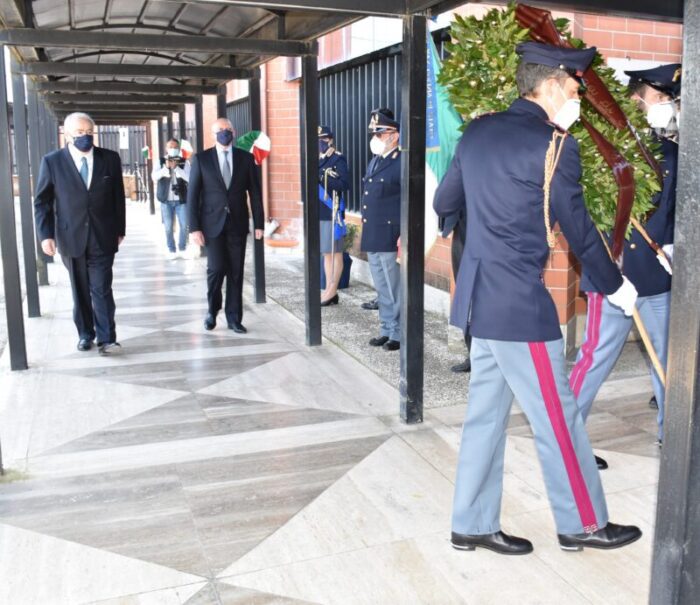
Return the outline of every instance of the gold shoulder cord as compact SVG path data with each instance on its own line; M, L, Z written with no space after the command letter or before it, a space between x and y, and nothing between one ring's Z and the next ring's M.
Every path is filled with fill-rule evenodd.
M563 142L567 134L555 130L546 153L544 167L544 219L548 246L553 249L556 244L556 239L551 227L550 216L550 195L551 183L558 164L563 146Z

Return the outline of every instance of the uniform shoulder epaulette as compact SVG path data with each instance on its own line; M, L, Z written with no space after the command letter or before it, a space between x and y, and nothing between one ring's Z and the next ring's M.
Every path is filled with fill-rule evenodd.
M474 117L473 120L477 120L487 116L490 116L495 114L498 112L492 111L488 111L490 112L485 112Z
M335 150L333 155L341 156L342 158L343 153L337 150Z
M400 152L400 150L396 150L392 153L391 158L392 159L396 159L398 156Z

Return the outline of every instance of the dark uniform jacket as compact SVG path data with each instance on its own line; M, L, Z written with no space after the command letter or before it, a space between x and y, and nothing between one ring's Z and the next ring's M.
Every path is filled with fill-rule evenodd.
M671 288L671 277L656 259L656 254L637 230L633 229L630 239L625 244L623 255L623 272L637 289L639 296L650 296L668 292ZM665 138L660 140L663 159L661 165L663 176L663 187L653 202L656 209L644 226L651 239L660 245L673 244L674 238L677 161L678 155L678 144ZM599 291L596 281L590 277L588 267L584 264L582 271L581 289L587 292L595 292Z
M89 189L85 185L67 147L43 156L37 181L34 201L36 229L40 241L55 238L58 250L64 256L76 258L84 254L87 248L90 231L104 254L113 254L118 251L118 238L125 236L125 198L120 157L116 152L98 147L93 147L93 171Z
M259 179L253 156L245 151L232 147L232 177L230 185L226 189L220 167L215 146L193 156L187 194L187 209L190 232L202 231L206 238L217 237L223 230L227 216L231 217L233 232L239 235L246 235L249 231L249 216L247 198L249 193L255 229L264 229L264 212Z
M350 177L347 162L344 156L340 152L336 151L330 156L319 160L319 183L325 187L327 182L327 192L332 201L333 190L337 192L339 197L350 188ZM324 221L332 221L332 210L324 202L320 202L319 216L319 220ZM335 177L328 176L326 180L323 173L327 170L333 171L339 175Z
M436 192L434 207L439 216L447 216L466 204L467 224L466 243L458 275L452 310L452 323L470 331L473 336L486 339L533 342L557 340L562 337L555 305L543 282L543 271L549 255L544 219L544 158L555 129L542 108L526 99L518 99L504 112L484 116L471 122L459 143L452 164ZM551 225L557 221L573 252L589 266L606 294L616 291L622 284L621 274L609 257L584 205L580 183L581 167L577 142L568 135L563 144L560 160L551 185Z
M366 174L363 178L363 189L361 199L362 227L361 250L367 252L391 252L397 250L397 242L400 235L401 199L401 154L398 148L385 157L374 156L368 166Z

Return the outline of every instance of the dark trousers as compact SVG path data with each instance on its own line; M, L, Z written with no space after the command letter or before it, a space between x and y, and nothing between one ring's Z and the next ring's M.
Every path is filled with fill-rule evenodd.
M90 233L86 252L79 257L61 257L69 273L73 299L73 318L80 338L91 340L97 337L98 344L116 342L115 315L115 305L112 288L114 254L104 254Z
M247 235L241 235L233 232L230 216L226 221L224 228L217 237L209 238L206 243L207 257L207 280L208 290L207 295L209 313L215 317L222 306L222 286L226 277L226 291L225 312L227 323L241 323L243 310L242 294L245 254Z
M466 239L466 223L462 217L453 230L451 249L451 260L453 275L456 282L459 267L461 262ZM465 343L469 352L471 349L471 335L465 330Z

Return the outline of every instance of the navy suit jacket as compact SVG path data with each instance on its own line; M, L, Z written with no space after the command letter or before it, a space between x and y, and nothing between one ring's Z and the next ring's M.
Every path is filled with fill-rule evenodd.
M93 148L93 172L89 190L85 185L67 147L47 154L42 160L36 185L34 205L36 229L40 240L55 239L58 250L65 257L79 257L85 253L88 242L88 235L91 230L101 250L107 255L118 252L118 238L125 236L125 198L120 157L116 152L98 147Z
M629 240L625 242L623 254L623 272L635 286L640 296L650 296L668 292L671 288L671 277L659 263L656 258L656 254L637 230L633 229ZM661 139L663 182L663 189L653 200L655 210L644 226L651 239L660 245L673 244L674 238L677 161L678 157L678 144L667 139ZM588 292L600 291L593 277L589 276L589 268L584 265L582 269L581 290Z
M187 194L187 207L190 232L202 231L206 238L217 237L223 230L227 216L231 217L232 229L239 235L246 235L249 231L248 195L249 195L255 229L264 229L264 212L258 172L252 154L232 146L232 178L229 187L225 186L219 164L215 146L193 156Z
M336 151L335 153L328 157L319 160L319 183L324 186L327 181L328 189L327 191L330 197L333 191L338 192L339 196L350 188L350 179L348 167L346 159L341 153ZM319 220L332 221L332 210L324 203L320 201L319 216ZM332 177L324 178L324 171L328 169L333 170L339 175L336 177Z
M505 341L538 342L556 340L562 337L555 305L543 282L543 271L549 255L544 219L544 158L556 127L549 122L543 109L531 101L519 98L504 112L484 116L471 122L459 143L453 161L435 195L433 208L441 216L447 216L466 206L467 234L452 307L452 323L470 331L475 337ZM609 257L584 205L580 182L581 168L577 142L568 135L564 141L559 163L551 184L551 224L558 223L573 252L591 268L605 293L612 293L622 285L621 274Z
M397 250L397 242L400 235L401 201L401 152L397 149L382 159L375 157L370 161L367 172L363 178L363 189L361 198L363 223L362 227L361 250L368 252L391 252Z

